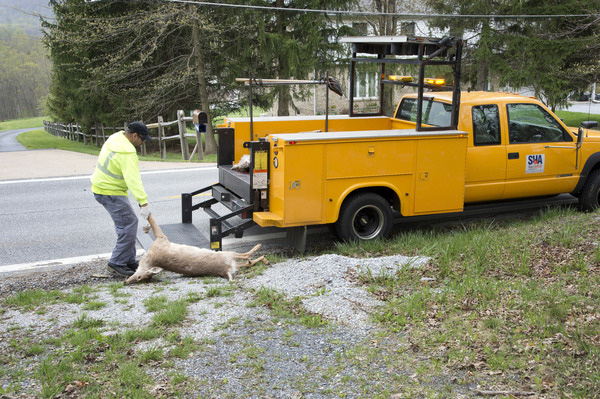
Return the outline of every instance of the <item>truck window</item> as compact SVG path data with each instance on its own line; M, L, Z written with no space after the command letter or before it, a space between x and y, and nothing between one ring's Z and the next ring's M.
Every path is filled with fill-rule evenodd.
M496 145L501 143L499 110L497 105L491 104L489 105L472 106L472 111L473 129L474 145Z
M451 104L435 101L431 98L424 98L422 113L423 111L422 123L428 125L445 127L451 125L451 113L452 109ZM413 122L416 122L417 106L417 99L413 98L404 98L401 102L397 112L395 118Z
M509 128L509 140L510 144L541 142L549 142L574 141L571 137L553 116L537 104L508 104L507 109Z
M413 122L416 122L417 105L417 100L412 98L404 98L401 102L397 112L395 118Z

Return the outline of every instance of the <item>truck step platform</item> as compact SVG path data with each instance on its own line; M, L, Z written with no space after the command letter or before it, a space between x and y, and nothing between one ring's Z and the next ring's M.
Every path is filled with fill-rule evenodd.
M160 227L170 242L180 244L194 246L202 248L209 248L209 240L203 236L193 224L189 223L176 223L172 224L160 225ZM141 228L138 229L137 238L138 243L147 251L148 251L155 238L151 229L148 235Z

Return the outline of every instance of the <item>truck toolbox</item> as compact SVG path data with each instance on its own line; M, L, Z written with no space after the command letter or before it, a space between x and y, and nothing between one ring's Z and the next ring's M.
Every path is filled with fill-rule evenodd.
M453 212L463 210L467 134L459 131L427 132L417 132L413 130L386 130L382 131L336 132L325 135L316 133L270 135L271 149L271 178L269 194L270 212L254 212L254 221L261 226L296 226L331 223L336 222L341 204L349 193L362 188L385 186L394 191L401 200L403 215L409 216L426 213Z

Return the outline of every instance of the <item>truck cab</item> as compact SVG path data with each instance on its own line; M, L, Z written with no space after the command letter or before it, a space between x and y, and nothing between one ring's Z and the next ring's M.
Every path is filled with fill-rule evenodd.
M461 96L458 129L470 133L467 150L465 194L465 203L492 201L567 193L573 192L579 181L580 171L576 129L568 127L537 99L509 93L485 92L463 92ZM430 95L424 105L425 113L424 123L433 125L450 118L448 105L451 101L451 92L437 92ZM401 98L394 117L407 127L413 125L416 113L416 96L408 95ZM597 140L597 134L592 133L584 148L585 156Z

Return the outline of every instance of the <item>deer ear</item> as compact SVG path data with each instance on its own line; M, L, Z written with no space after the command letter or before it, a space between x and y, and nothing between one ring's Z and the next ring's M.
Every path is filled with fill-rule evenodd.
M153 275L155 275L161 272L163 269L158 267L154 267L149 270L149 272Z

